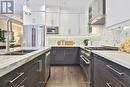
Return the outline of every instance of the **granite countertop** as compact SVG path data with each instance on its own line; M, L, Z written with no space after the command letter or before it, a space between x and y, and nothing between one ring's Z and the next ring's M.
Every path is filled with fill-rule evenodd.
M128 53L123 52L119 51L91 51L94 53L107 59L118 64L127 68L130 69L130 54Z
M30 53L28 53L24 55L0 55L0 77L1 77L6 74L15 69L28 62L32 60L38 56L42 54L51 49L50 47L46 47L39 49L35 49L37 50ZM34 48L25 48L28 49L33 49L34 51Z

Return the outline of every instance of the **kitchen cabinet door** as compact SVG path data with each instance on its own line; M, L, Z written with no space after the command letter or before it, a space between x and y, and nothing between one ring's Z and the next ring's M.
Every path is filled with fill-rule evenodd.
M68 14L70 13L66 14L68 13L64 14L66 13L62 13L60 17L60 35L79 35L80 31L79 33L80 26L80 22L78 21L80 21L80 17L79 14Z
M111 67L108 67L108 65L111 65L108 60L104 59L101 57L94 54L93 59L93 63L91 63L95 65L93 67L92 65L93 71L93 75L92 73L93 77L93 86L91 87L126 87L128 86L124 84L123 81L120 81L120 77L117 77L118 73L117 74L118 70ZM112 73L113 70L114 73ZM116 75L114 75L115 72ZM123 78L122 76L121 78Z
M69 32L70 28L69 30L69 24L70 24L68 20L69 20L69 14L60 14L60 30L59 31L60 35L69 35L70 31Z
M79 48L77 47L73 47L75 48L71 47L73 48L69 47L53 47L51 51L51 65L75 65L79 64Z
M23 22L24 24L22 25L40 25L38 24L44 25L45 23L45 12L32 12L31 15L25 15L27 14L23 13Z
M69 24L69 28L70 30L69 29L70 35L79 35L80 33L80 15L78 14L69 14L69 21L68 19Z
M65 49L64 47L65 56L64 60L65 64L71 64L78 65L80 60L79 59L79 48L70 48L72 47L68 48L66 47Z
M49 26L59 26L59 13L53 12L52 13L50 12L51 13L47 12L46 15L46 25Z
M39 87L39 62L37 61L33 61L36 63L32 63L32 67L30 69L28 73L28 77L27 75L28 78L27 81L27 84L28 82L27 87Z
M51 51L51 65L55 65L64 64L64 48L58 47L53 47Z
M122 26L122 24L129 20L130 20L130 11L129 13L130 4L129 6L130 0L124 0L126 1L122 0L106 0L106 27L108 28L115 27L113 26L117 25L117 27Z
M79 32L80 34L78 35L87 35L88 33L88 22L89 18L88 20L88 14L87 13L85 14L80 14L80 21L79 25L80 23L79 28L80 26Z

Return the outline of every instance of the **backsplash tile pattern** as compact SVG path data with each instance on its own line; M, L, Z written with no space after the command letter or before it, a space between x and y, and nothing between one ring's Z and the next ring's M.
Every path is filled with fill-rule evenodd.
M91 35L93 36L47 36L46 39L46 46L53 46L57 45L57 41L61 40L68 41L72 41L76 43L73 45L80 46L78 45L83 46L84 46L83 40L84 41L86 39L91 39L93 47L95 44L95 46L98 45L99 41L99 39L100 37L96 35ZM91 45L89 41L89 46L91 46Z

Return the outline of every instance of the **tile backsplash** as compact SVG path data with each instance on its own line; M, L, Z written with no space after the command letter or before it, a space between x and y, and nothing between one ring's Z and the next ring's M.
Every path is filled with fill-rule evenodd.
M98 45L99 41L100 40L97 40L101 37L94 35L90 36L46 36L46 46L53 46L57 45L57 41L63 40L66 41L72 41L76 44L73 45L80 46L78 45L83 46L84 46L83 40L84 41L86 39L91 39L93 47L94 45ZM89 41L89 46L91 46L91 44ZM96 39L97 37L98 39Z
M117 47L120 43L120 42L124 40L125 38L130 37L130 26L126 26L119 28L110 30L106 29L103 29L102 34L98 34L97 32L97 34L82 36L66 36L50 35L46 36L46 46L52 46L57 45L57 41L62 40L67 41L71 41L75 42L76 47L77 46L81 45L82 46L84 45L83 41L86 39L90 39L92 41L92 45L89 41L89 45L87 46L99 46L104 45L111 46L115 46Z

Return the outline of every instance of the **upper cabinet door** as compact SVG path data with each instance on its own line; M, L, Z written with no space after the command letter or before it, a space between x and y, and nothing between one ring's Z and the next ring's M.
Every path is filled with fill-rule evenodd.
M79 35L79 30L80 26L79 28L80 24L79 26L80 23L79 20L80 22L79 17L80 17L79 14L61 14L60 19L60 35Z
M24 25L44 25L45 23L45 12L32 12L31 15L27 15L24 13L23 17L23 21Z
M126 20L127 22L130 18L130 10L129 12L130 4L130 0L106 0L106 26L107 28L112 27L116 25L119 25L125 22Z
M59 26L59 13L54 12L56 13L53 12L49 12L51 13L47 12L46 15L46 25L49 26Z

